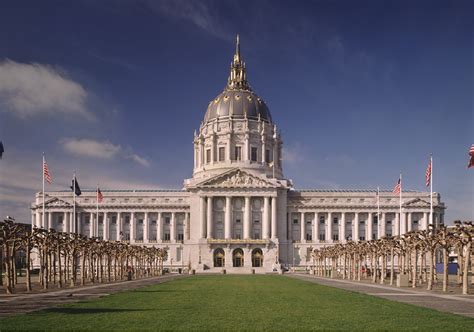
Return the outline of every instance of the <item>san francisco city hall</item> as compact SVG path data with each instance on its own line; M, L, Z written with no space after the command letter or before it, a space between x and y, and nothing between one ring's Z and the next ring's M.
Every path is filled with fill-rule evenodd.
M104 200L99 205L99 218L96 218L96 190L83 192L76 200L76 218L73 217L73 199L71 191L52 191L46 193L46 209L44 220L42 214L42 193L37 193L32 208L32 223L34 227L52 228L64 232L75 232L108 240L128 241L133 244L170 248L166 266L194 269L198 272L220 272L224 267L227 272L248 273L253 269L258 273L277 271L283 265L308 266L312 264L309 252L315 248L350 239L369 240L388 235L399 235L411 230L427 228L430 208L429 192L404 191L402 211L400 215L399 196L389 191L380 192L380 219L377 215L376 190L295 190L291 181L285 178L282 169L282 138L266 104L251 88L247 81L245 64L242 59L238 39L229 77L223 92L210 101L199 130L194 133L194 158L193 177L184 181L184 189L170 190L103 190ZM433 223L442 223L445 207L435 193Z

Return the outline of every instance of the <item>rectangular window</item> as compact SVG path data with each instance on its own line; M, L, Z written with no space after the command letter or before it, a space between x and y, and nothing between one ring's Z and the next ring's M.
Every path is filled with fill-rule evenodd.
M265 151L265 162L268 163L270 162L270 151L271 150L267 149Z
M211 151L212 150L208 149L206 151L206 162L208 165L211 161Z
M169 241L170 239L170 233L165 233L164 235L164 239L165 241Z
M177 236L179 241L183 241L184 239L184 234L182 233L178 233L178 235Z
M220 162L225 161L225 147L219 147L219 160Z
M241 219L236 219L236 223L241 223Z
M241 156L241 148L240 146L236 146L235 149L235 155L234 157L236 158L233 158L237 161L240 161L242 159Z
M312 241L312 234L306 234L306 240L308 241Z
M253 223L257 223L261 222L257 219L253 221L255 222Z
M320 233L319 236L319 240L321 241L325 241L325 234L324 233Z
M259 232L255 232L254 235L254 239L260 239L260 233Z
M298 219L294 219L293 222L293 224L298 224Z
M257 156L258 152L257 147L251 147L251 161L252 161L256 162L257 160Z
M170 217L165 217L165 224L170 224Z
M334 242L335 241L338 241L339 239L339 238L338 234L333 234L332 238Z

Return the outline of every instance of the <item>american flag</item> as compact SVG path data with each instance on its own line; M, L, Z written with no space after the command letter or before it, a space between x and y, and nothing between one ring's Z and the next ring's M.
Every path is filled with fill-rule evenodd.
M52 178L49 172L48 166L45 160L43 158L43 170L44 178L50 185L52 182Z
M474 167L474 144L472 144L470 150L469 149L470 162L469 160L468 168L473 167Z
M101 189L97 188L97 202L100 203L103 201L103 195L100 190Z
M401 188L401 179L400 177L392 192L395 194L400 194Z
M432 159L431 157L425 173L425 182L427 187L429 187L431 182L432 166Z

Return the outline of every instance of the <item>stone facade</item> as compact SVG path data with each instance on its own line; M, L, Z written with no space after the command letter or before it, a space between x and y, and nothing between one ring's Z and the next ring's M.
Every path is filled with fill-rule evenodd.
M312 248L349 240L369 240L388 235L399 235L411 230L428 228L431 198L428 192L403 192L401 214L399 196L387 191L380 192L378 202L375 190L294 190L292 182L284 178L282 167L282 139L263 100L252 91L246 79L246 69L237 44L229 79L223 92L210 102L202 123L194 135L194 157L193 178L184 180L184 190L102 190L104 197L97 214L96 191L84 191L76 200L76 219L73 215L73 197L70 191L46 192L45 197L45 216L42 215L43 193L37 193L32 208L32 227L52 228L64 232L75 232L102 239L169 248L168 266L174 268L195 269L199 272L218 272L224 268L230 272L249 273L253 268L258 272L278 271L282 265L311 266L309 253ZM443 223L444 207L439 194L433 196L434 209L433 224Z

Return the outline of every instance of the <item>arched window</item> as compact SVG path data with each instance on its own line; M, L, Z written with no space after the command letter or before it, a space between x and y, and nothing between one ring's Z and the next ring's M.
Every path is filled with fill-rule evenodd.
M224 267L225 265L225 253L223 249L221 248L216 248L214 252L214 267Z
M238 248L233 251L233 267L243 267L244 263L244 254L242 250L243 249Z
M252 251L252 267L262 267L263 265L263 253L261 249L257 248Z

